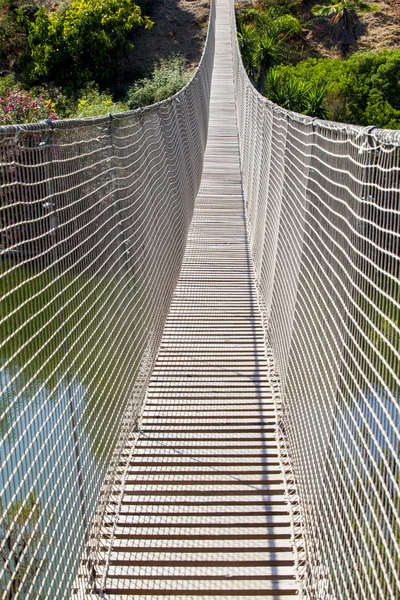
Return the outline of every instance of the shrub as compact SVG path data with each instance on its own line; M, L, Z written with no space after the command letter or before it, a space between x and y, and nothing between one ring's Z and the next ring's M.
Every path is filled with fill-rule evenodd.
M49 99L52 105L54 111L57 115L59 119L69 118L73 112L75 108L72 98L63 91L62 87L49 83L43 83L42 85L30 88L30 93L36 96Z
M1 77L0 78L0 96L4 96L5 95L12 89L16 87L17 87L17 82L15 76L11 74L12 75L8 75Z
M49 98L37 97L33 96L30 92L22 90L18 88L14 88L0 98L0 124L5 125L21 123L28 123L47 119L56 120L59 118L54 111L55 109L52 102Z
M324 119L328 117L328 111L326 107L326 102L327 98L326 89L323 84L311 84L294 77L288 78L285 80L281 79L276 69L270 71L267 81L267 95L272 101L285 108L296 112L303 113L310 116Z
M397 120L396 128L400 127L399 113L400 107L400 50L385 50L378 53L364 53L360 52L353 55L346 61L348 70L347 82L343 87L343 94L348 100L348 110L350 119L362 125L374 124L383 127L393 127L393 119ZM371 117L378 120L370 122ZM378 109L372 112L372 106Z
M77 108L72 116L80 118L83 117L89 117L121 112L127 109L126 105L122 103L115 103L110 93L100 92L98 86L92 82L85 87L82 91L77 104Z
M370 92L363 119L364 123L377 125L378 127L392 129L400 129L400 110L394 108L387 100L381 90L375 89Z
M0 583L0 588L3 597L14 599L29 594L29 588L38 576L45 570L47 561L45 556L49 541L47 535L43 533L41 528L43 516L43 509L35 493L31 493L23 500L16 500L6 513L0 507L0 534L6 545L4 551L0 553L0 562L3 573ZM48 514L47 521L52 517Z
M71 4L63 13L49 12L43 7L38 10L34 21L28 24L29 33L28 38L33 61L32 74L37 77L54 77L55 81L62 79L79 85L91 79L101 82L107 80L112 73L115 59L124 53L132 45L129 40L129 34L133 28L141 26L148 28L154 24L142 14L140 9L133 0L72 0Z
M400 50L385 50L378 53L372 52L359 52L355 53L345 60L335 59L315 59L311 58L301 62L294 66L287 66L279 65L276 69L280 79L287 82L294 77L308 84L319 85L325 85L327 92L327 106L331 118L338 121L358 124L363 126L374 125L384 128L400 128Z
M139 80L131 87L128 93L127 101L129 108L133 109L155 103L163 100L173 95L183 88L189 80L191 76L191 72L185 72L183 60L182 56L175 56L161 63L160 67L154 69L152 77Z
M68 118L74 110L74 106L72 100L63 92L62 88L58 87L53 84L44 84L39 86L33 87L28 91L19 85L14 75L8 75L0 78L0 104L1 124L24 123L50 118L54 120L62 118Z

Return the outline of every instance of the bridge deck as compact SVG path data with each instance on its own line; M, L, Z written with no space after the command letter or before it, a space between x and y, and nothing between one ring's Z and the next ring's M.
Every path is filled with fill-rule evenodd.
M227 0L218 0L216 35L217 43L212 89L210 124L203 179L190 231L184 263L168 319L159 355L151 381L139 437L134 453L121 464L121 473L129 461L120 513L113 534L105 589L106 597L112 598L127 595L149 598L230 597L295 597L294 561L290 541L290 525L274 435L275 423L272 382L269 378L271 360L265 353L262 328L256 302L246 234L237 137Z

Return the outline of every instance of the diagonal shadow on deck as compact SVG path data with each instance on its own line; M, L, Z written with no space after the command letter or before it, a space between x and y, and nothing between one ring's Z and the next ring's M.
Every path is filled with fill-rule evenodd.
M138 598L213 598L218 597L295 598L296 590L290 523L275 437L276 425L271 362L267 360L262 326L257 304L245 222L234 97L230 35L229 0L218 0L216 20L217 43L211 95L210 127L202 183L197 200L180 277L173 299L158 358L150 383L139 436L134 452L122 458L119 472L126 471L123 495L109 550L104 592L108 599L131 594ZM110 545L106 532L105 548Z

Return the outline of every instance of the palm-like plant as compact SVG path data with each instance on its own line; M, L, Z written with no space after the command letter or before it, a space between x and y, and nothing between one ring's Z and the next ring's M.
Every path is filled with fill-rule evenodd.
M309 85L293 76L286 81L282 81L276 69L271 69L268 74L267 81L267 90L269 99L286 109L322 119L328 118L329 114L326 105L327 95L325 86Z
M278 62L278 48L275 39L267 35L266 35L258 40L256 48L256 59L259 66L259 72L256 87L261 94L263 94L265 86L267 72Z
M283 83L275 69L271 69L268 75L268 82L267 86L269 99L286 109L296 112L302 112L306 105L305 99L307 92L307 86L301 81L293 77Z
M250 79L254 82L256 78L257 67L256 62L256 46L258 38L255 28L251 25L238 21L237 28L237 34L239 47L243 60L245 66Z
M336 40L341 46L342 55L347 55L351 44L355 42L359 37L359 14L373 11L377 9L376 5L362 0L342 0L334 1L328 5L315 5L312 10L315 16L327 18L335 27Z
M287 38L302 31L302 26L299 20L294 16L287 14L272 18L270 13L251 7L239 15L237 25L237 33L239 46L245 67L250 78L258 91L263 94L267 72L282 59L282 45Z
M325 86L317 85L309 85L305 97L305 106L303 110L304 114L321 119L327 119L329 116L329 112L326 106L327 96L327 92Z

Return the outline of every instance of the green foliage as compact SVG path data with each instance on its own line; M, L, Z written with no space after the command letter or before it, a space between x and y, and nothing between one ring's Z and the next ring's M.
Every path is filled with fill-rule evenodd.
M72 0L71 5L62 13L50 13L43 7L38 10L34 20L28 23L28 39L33 62L32 75L41 78L45 77L81 84L93 79L99 82L108 80L113 71L114 61L130 47L129 35L133 28L141 26L148 28L154 24L146 17L142 16L140 9L133 0Z
M239 47L246 70L251 80L254 81L257 75L257 69L255 57L256 50L256 46L258 39L258 35L255 27L251 24L247 24L243 21L238 21L237 26L237 34Z
M247 47L248 45L251 49L252 52L254 48L254 43L257 38L258 34L256 28L253 24L246 23L245 20L237 20L237 30L238 42L242 55L245 60Z
M361 52L355 53L345 60L335 59L308 59L299 63L295 66L277 66L277 74L284 84L294 77L308 84L312 84L317 86L325 85L327 94L327 100L326 104L331 118L337 121L353 123L364 126L373 125L383 128L400 129L400 50L385 50L378 53L368 52Z
M312 84L307 86L307 91L305 97L305 103L304 114L314 117L322 119L326 119L329 117L329 113L327 107L326 108L327 94L326 87L323 85L318 85Z
M272 38L280 45L291 36L301 33L302 29L302 24L298 18L290 14L277 14L276 10L270 9L266 11L259 8L251 7L239 11L237 15L238 27L238 31L241 31L241 26L251 26L254 35L257 39L266 35Z
M265 35L257 40L255 52L255 60L258 67L258 71L257 88L260 93L264 92L266 76L268 72L279 60L278 47L275 38L268 36L270 35Z
M290 14L281 13L279 5L267 9L252 7L239 10L237 17L237 29L238 41L245 67L250 78L258 90L263 94L267 73L273 66L281 62L288 53L288 40L302 31L302 26L298 18Z
M5 96L8 92L17 87L17 82L15 76L11 74L1 77L0 78L0 96Z
M42 516L42 509L34 493L30 493L24 501L20 500L15 502L7 512L1 516L2 539L4 539L4 546L0 554L0 562L6 573L6 579L0 583L3 592L7 585L11 584L6 598L21 598L25 590L45 567L45 560L42 560L47 543L47 539L42 533L39 526Z
M348 53L350 45L356 41L359 37L359 15L364 12L369 12L377 9L376 5L360 0L341 0L338 2L333 1L330 5L316 5L311 9L315 16L327 18L333 24L335 33L335 41L340 44L343 55Z
M294 77L290 77L285 80L279 76L278 71L274 69L269 72L266 88L267 95L272 101L289 110L324 119L328 117L328 112L326 106L327 95L325 86L321 84L309 84L301 80Z
M261 10L270 12L274 17L278 17L282 15L291 14L296 16L299 12L299 5L302 3L298 0L260 0L256 3Z
M386 50L379 53L357 53L351 56L346 62L348 73L348 80L343 92L347 99L349 118L362 125L374 124L383 127L390 127L385 115L388 115L390 121L396 118L398 123L396 128L400 128L400 50L390 51ZM374 112L377 121L372 123L369 119L372 115L372 107L375 107ZM366 115L366 110L369 105L369 118ZM396 110L394 114L391 109Z
M270 35L276 37L280 36L286 38L301 33L303 28L299 19L289 14L286 14L276 18L270 23L269 30Z
M33 87L28 90L19 85L14 75L9 75L0 78L0 125L6 125L20 123L27 123L40 121L46 119L57 120L61 118L68 118L72 113L74 109L72 100L68 98L61 88L51 84L44 84L39 86Z
M112 113L118 113L127 110L127 106L123 103L119 102L114 102L111 94L104 92L100 92L97 84L91 82L82 90L77 104L77 108L71 116L81 118L86 117L90 117Z
M145 78L138 81L128 90L127 103L129 108L134 109L161 101L173 95L185 86L192 74L184 71L184 64L182 56L175 56L163 62L159 68L155 68L151 78Z
M13 70L18 72L19 70L21 59L29 50L26 31L23 23L24 17L35 12L37 9L35 5L26 1L13 2L12 0L0 0L0 63L3 70L9 71Z
M375 89L370 91L370 93L363 117L363 122L370 124L375 124L380 127L390 129L400 129L400 110L393 107L387 100L381 90Z
M56 69L63 69L68 57L63 38L62 18L56 13L49 13L43 6L37 12L35 20L26 24L29 32L28 39L32 60L32 75L42 77L51 76ZM70 65L68 72L74 65Z
M365 2L362 0L341 0L338 2L333 2L328 5L315 5L312 9L313 14L317 16L322 16L330 19L332 23L338 23L343 16L347 12L357 15L363 12L369 12L377 9L375 4Z

